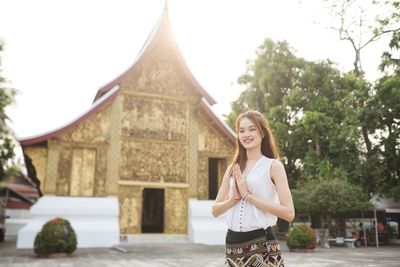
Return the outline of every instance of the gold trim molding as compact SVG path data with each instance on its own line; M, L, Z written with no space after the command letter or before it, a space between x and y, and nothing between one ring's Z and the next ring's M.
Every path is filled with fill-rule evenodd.
M183 102L196 102L198 99L198 97L186 96L169 96L156 94L137 92L133 91L123 90L122 93L124 95L137 97L141 97L153 99L158 99L174 101Z
M128 186L137 186L149 188L189 188L189 184L185 183L159 183L149 182L135 181L131 181L119 180L118 183L119 185Z

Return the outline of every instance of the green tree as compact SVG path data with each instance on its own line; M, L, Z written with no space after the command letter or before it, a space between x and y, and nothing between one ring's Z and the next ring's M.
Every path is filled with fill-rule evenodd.
M345 227L344 214L350 212L356 212L365 211L371 208L368 200L369 196L361 187L351 183L344 177L340 175L340 170L338 173L336 170L332 172L326 172L324 177L320 177L320 179L310 180L306 182L294 189L292 191L296 212L301 213L307 213L313 216L322 216L324 221L323 227L324 225L330 230L330 234L343 236L345 233ZM333 224L334 220L336 222L335 227Z
M315 63L296 57L292 49L287 42L274 42L268 38L257 50L257 57L254 62L249 62L247 72L239 78L239 83L247 87L242 93L238 100L232 103L232 113L228 116L228 121L233 127L233 122L239 113L249 108L256 109L264 113L269 120L282 154L291 187L301 180L316 177L319 171L319 166L327 159L336 167L344 168L355 180L359 179L360 171L354 166L359 166L358 157L359 136L354 121L348 119L343 100L352 90L348 85L347 78L334 68L332 62L326 61Z
M327 7L330 11L332 23L329 28L336 30L339 35L339 39L349 43L353 49L355 58L353 72L358 79L362 80L361 82L367 84L364 78L364 72L362 68L362 64L361 51L371 43L377 41L383 36L390 34L393 35L392 41L399 39L400 21L399 9L400 5L400 1L372 0L368 1L360 0L325 0L327 3ZM370 163L375 163L376 156L376 150L373 151L373 146L370 135L374 133L375 129L371 129L371 121L365 120L370 118L376 112L370 109L372 95L368 89L355 83L354 92L359 98L354 99L353 103L358 102L357 107L358 118L360 119L358 123L361 127L361 131L366 151L364 156L366 165L367 170ZM380 67L383 69L387 66L396 62L391 53L385 52L383 55L383 61ZM373 177L371 172L364 172L367 176L365 180L369 182Z
M14 146L12 137L12 133L7 125L8 116L6 115L5 108L12 103L13 103L15 94L15 90L5 86L6 81L0 74L0 180L3 180L5 176L7 168L12 160L14 156ZM3 45L0 41L0 53L3 49ZM1 60L0 65L1 67Z
M372 85L352 73L342 74L331 61L311 62L295 56L292 48L285 42L275 42L267 38L257 51L257 57L254 62L249 62L247 72L239 78L239 82L246 87L237 101L232 103L232 111L229 118L231 125L239 113L249 108L259 110L265 114L277 139L291 186L294 193L297 212L314 212L323 209L327 212L325 216L330 225L333 220L337 220L338 230L343 229L344 221L340 214L349 211L359 211L368 205L368 191L364 186L369 186L368 182L374 178L363 179L363 164L365 149L362 137L362 122L369 121L370 117L376 118L372 104L366 105L371 102ZM371 123L364 126L372 132L376 127ZM348 200L349 205L343 203L336 198ZM325 190L331 190L329 195Z
M257 58L252 62L248 62L247 71L237 81L248 88L240 95L238 100L232 103L232 112L228 117L228 123L234 128L234 122L238 114L249 108L256 109L265 114L269 119L273 132L278 138L277 142L286 159L287 172L293 177L298 177L302 174L299 173L295 164L296 159L292 157L290 149L294 148L291 144L292 142L289 135L294 132L292 129L296 114L301 110L294 110L287 112L284 107L284 98L295 86L298 82L305 61L296 57L292 49L287 42L274 42L270 39L266 39L260 47L256 50ZM297 97L293 93L293 98ZM296 181L293 178L291 182Z
M398 55L397 56L394 54L400 50L400 27L398 29L392 32L392 37L389 43L389 50L385 51L382 55L382 61L380 67L381 70L383 71L392 66L396 71L400 66L400 59ZM400 1L394 1L386 3L387 5L391 5L393 9L393 12L389 14L386 18L380 20L381 26L384 27L394 22L400 22Z
M381 167L380 176L376 177L376 188L375 192L388 196L392 196L396 198L400 198L400 69L393 75L389 76L385 76L378 80L375 87L376 91L374 98L374 106L376 114L376 131L382 133L376 136L377 141L375 147L377 154L374 159L376 164Z
M376 185L378 193L399 199L400 197L400 60L399 56L400 48L400 28L392 32L392 37L388 46L389 50L383 52L380 70L386 74L378 80L375 85L374 105L376 130L383 133L377 136L378 141L375 149L376 151L375 162L381 165L382 169L378 177ZM393 11L379 22L384 27L391 24L400 22L400 1L388 1L386 4L391 6Z

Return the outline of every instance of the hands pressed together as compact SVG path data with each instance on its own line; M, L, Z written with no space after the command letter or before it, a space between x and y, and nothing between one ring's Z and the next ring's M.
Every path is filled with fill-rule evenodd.
M242 173L238 164L237 163L233 165L232 169L232 173L235 181L235 185L234 189L233 198L237 201L241 199L246 199L250 194L247 183L246 178Z

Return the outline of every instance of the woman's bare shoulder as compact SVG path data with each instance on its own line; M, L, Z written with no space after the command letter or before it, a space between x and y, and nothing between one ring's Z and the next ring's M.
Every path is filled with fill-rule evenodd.
M272 159L271 165L270 169L271 168L270 172L272 173L276 173L279 172L284 171L284 166L282 162L280 160L276 159Z

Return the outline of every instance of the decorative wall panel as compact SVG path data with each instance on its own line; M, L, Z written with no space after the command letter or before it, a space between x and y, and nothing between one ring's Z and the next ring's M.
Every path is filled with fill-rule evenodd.
M187 158L187 145L175 143L161 142L157 142L153 140L143 141L134 141L124 140L122 144L121 153L120 178L123 180L148 181L157 182L165 182L186 183Z
M199 142L199 151L203 151L208 153L212 153L220 155L232 155L234 152L235 146L227 140L227 138L223 136L219 133L212 127L209 124L202 116L199 116L199 134L198 138Z
M105 143L109 135L111 118L111 108L109 104L100 111L82 122L76 128L71 131L62 134L57 137L57 139L65 142L86 143Z
M207 200L208 198L208 178L209 180L208 164L209 164L207 155L201 154L200 153L198 160L198 172L199 170L197 185L198 183L197 190L197 196L199 200Z
M137 98L128 96L124 96L123 105L122 130L122 135L126 137L148 139L174 140L187 141L187 103L161 99Z
M121 234L139 234L141 231L141 223L142 201L142 192L143 188L134 186L120 186L118 195L119 199L120 213L120 230Z
M72 156L71 184L70 185L70 195L75 196L93 196L94 190L94 185L96 162L96 149L73 149Z
M167 53L161 53L156 55L152 55L148 57L146 62L142 63L140 67L134 75L128 76L126 80L121 83L121 87L127 90L154 94L174 96L187 96L187 87L182 81L182 77L177 68L178 61L173 62L169 61Z
M46 173L46 178L44 186L45 189L43 193L46 194L57 194L57 182L59 175L58 171L59 169L59 162L60 148L59 144L51 140L49 141L48 142L48 155Z
M193 198L197 198L198 176L198 132L197 117L193 108L191 108L189 115L189 144L188 163L188 167L189 185L190 183L189 190L189 197Z
M165 213L165 234L187 234L188 209L188 193L187 189L181 188L166 188Z
M71 175L71 171L72 149L69 147L64 147L60 150L59 154L58 171L57 188L56 193L58 195L69 195L69 188Z

